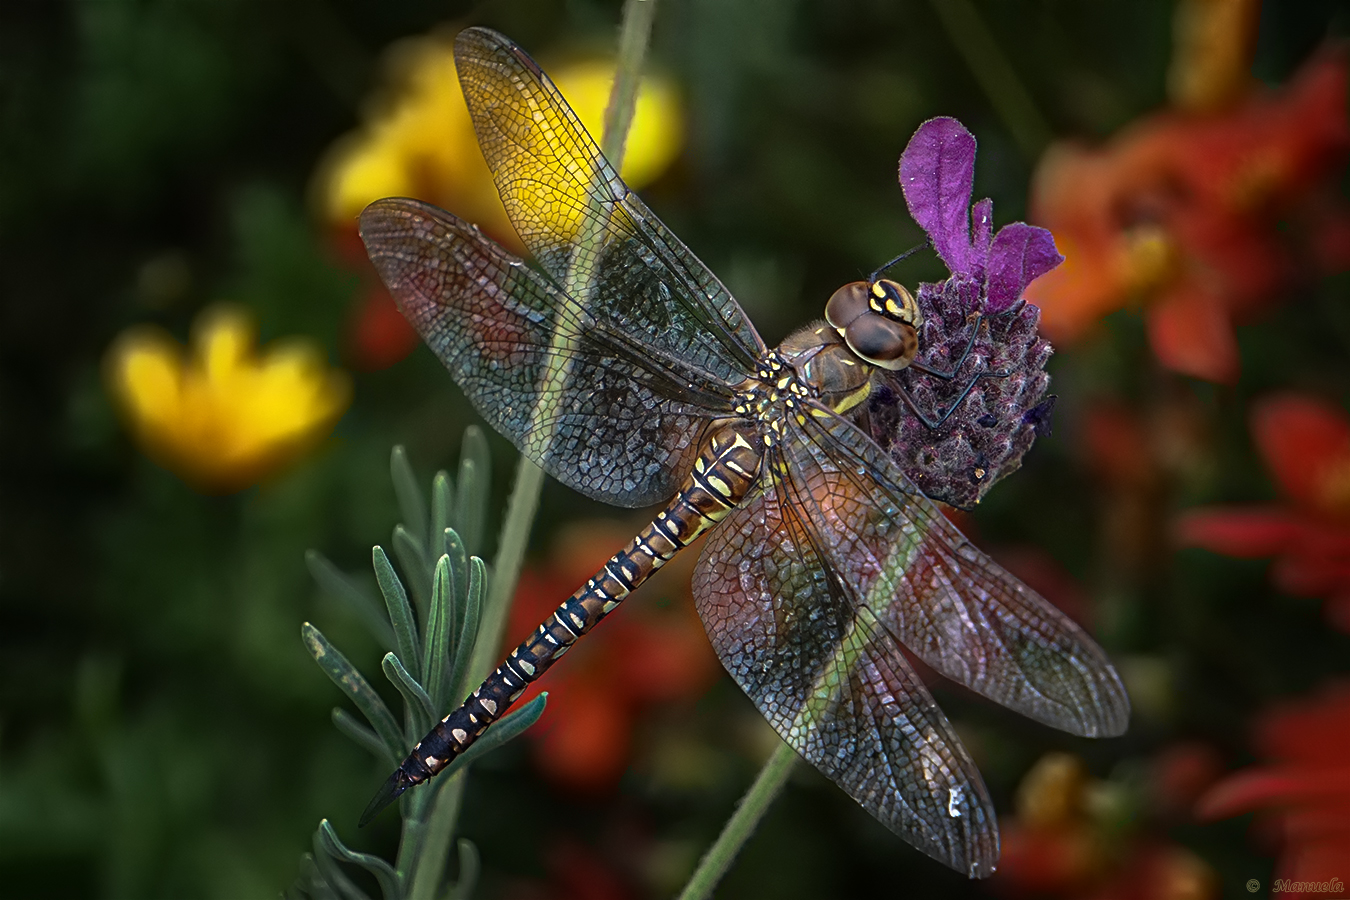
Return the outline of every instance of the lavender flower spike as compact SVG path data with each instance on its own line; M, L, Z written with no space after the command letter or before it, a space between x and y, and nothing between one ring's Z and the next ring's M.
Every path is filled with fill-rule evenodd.
M921 283L916 298L925 320L920 335L919 367L901 370L869 398L869 420L873 436L928 496L961 508L971 509L995 483L1018 467L1039 431L1046 429L1053 397L1046 397L1049 379L1043 368L1053 349L1037 335L1039 309L1019 301L1028 283L1063 262L1049 231L1018 222L994 232L992 202L986 198L972 205L976 138L955 118L934 118L920 126L902 155L899 166L900 182L912 217L925 231L952 275L942 284ZM925 373L921 368L952 374L946 379Z

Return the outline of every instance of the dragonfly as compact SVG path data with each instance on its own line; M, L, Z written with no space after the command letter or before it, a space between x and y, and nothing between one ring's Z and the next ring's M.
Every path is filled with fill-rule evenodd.
M664 504L653 520L553 613L415 747L370 803L362 825L411 786L425 782L465 751L527 688L646 579L702 534L707 536L693 575L693 596L712 645L725 668L783 740L891 830L924 853L976 878L993 873L1000 849L994 807L977 767L905 654L906 650L949 679L1030 718L1080 736L1113 736L1126 729L1130 701L1107 656L1079 626L969 542L857 423L876 384L915 361L921 313L908 289L880 276L841 287L826 303L825 318L769 349L723 283L625 185L543 70L508 37L471 27L455 41L455 63L481 148L512 223L538 264L534 268L450 213L410 198L376 200L360 216L360 232L371 259L400 307L485 420L553 478L589 497L626 508Z

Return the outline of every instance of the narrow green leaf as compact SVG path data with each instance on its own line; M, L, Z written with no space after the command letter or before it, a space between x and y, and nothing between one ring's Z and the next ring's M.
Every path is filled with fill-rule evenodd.
M431 522L427 545L431 553L438 557L447 551L444 546L444 533L446 528L453 527L454 488L448 475L445 471L438 471L433 481L432 491Z
M422 794L424 815L421 820L423 824L415 857L407 868L400 866L399 872L407 872L407 900L442 900L448 894L448 886L443 885L445 871L451 850L455 827L463 802L466 779L462 775L450 780L434 779Z
M334 707L331 716L334 726L341 732L377 757L388 762L391 767L396 767L402 760L390 753L389 749L375 732L345 709Z
M401 445L396 445L391 452L391 476L403 523L418 539L427 533L428 521L426 502L422 492L418 485L405 450Z
M467 615L470 564L465 547L456 531L448 528L445 534L450 575L450 598L453 605L450 623L449 655L446 673L447 677L446 688L448 692L455 684L454 679L460 666L459 658L461 644L460 640Z
M450 562L451 615L448 624L447 656L445 662L444 680L445 701L454 707L462 698L454 696L455 679L459 664L459 640L468 611L469 569L468 557L457 533L452 529L446 529L445 536L449 551L445 556Z
M490 449L483 431L476 426L470 426L465 432L462 445L457 497L453 525L460 532L469 553L482 554L491 483L491 462Z
M401 893L398 883L398 878L392 866L384 860L374 855L356 852L346 848L338 836L327 818L321 821L315 837L316 851L320 846L332 857L363 867L372 874L379 884L384 900L399 900ZM463 863L463 853L461 849L461 866Z
M397 656L391 652L383 657L381 665L383 671L402 695L414 719L415 740L429 730L431 722L437 718L431 699L423 688L407 671Z
M424 681L438 718L445 711L446 679L448 673L450 650L449 646L453 615L452 578L449 556L442 556L436 564L425 642L423 664Z
M302 626L302 637L308 650L325 673L355 704L369 721L394 758L401 758L406 750L401 732L392 714L384 702L360 673L311 623L305 622Z
M458 841L459 875L449 895L450 900L469 900L472 895L481 871L481 865L480 856L473 842L467 839L462 838Z
M461 537L454 529L447 529L443 536L450 562L450 571L452 576L451 589L456 599L461 599L468 588L468 561L469 557L466 546Z
M305 560L311 574L322 590L345 604L359 617L381 645L386 648L395 647L394 634L377 600L319 551L307 550Z
M447 900L467 900L474 895L474 888L478 888L478 877L483 869L482 862L478 856L478 848L469 838L459 838L459 876L447 896Z
M407 660L407 664L412 667L410 673L415 679L421 677L420 652L416 625L406 592L383 549L377 545L372 548L372 563L379 586L384 598L394 639L393 645L402 660Z
M516 737L536 722L542 714L546 705L547 692L543 692L533 700L520 709L508 715L490 727L460 756L455 759L438 777L449 778L482 756L494 750Z
M394 553L402 568L405 581L421 613L426 614L430 597L432 561L426 554L421 542L401 523L394 528L392 538Z
M372 900L369 896L354 883L341 869L334 855L325 847L322 825L316 831L312 840L314 851L314 861L324 880L343 900Z
M459 631L453 651L453 669L450 683L452 690L452 699L461 699L467 696L472 685L465 683L470 677L469 667L478 636L483 598L487 578L486 567L483 561L476 556L470 558L468 569L468 584L464 596L464 602Z
M302 896L303 900L340 900L336 892L327 884L322 873L316 864L313 855L309 853L302 853L300 867L300 881L304 885Z

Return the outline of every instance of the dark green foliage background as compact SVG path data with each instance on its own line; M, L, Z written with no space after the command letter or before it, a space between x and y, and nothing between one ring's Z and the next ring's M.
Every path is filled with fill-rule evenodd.
M159 321L182 338L199 308L222 298L246 304L259 316L264 339L300 333L323 341L335 362L358 282L334 261L307 209L307 183L324 148L354 125L385 46L440 23L493 25L535 52L614 44L617 2L513 0L492 4L356 0L11 0L0 6L0 894L11 897L274 897L292 881L318 819L328 815L352 845L392 852L392 820L358 835L353 820L385 773L328 723L337 695L301 647L298 623L312 619L370 673L378 651L356 621L311 586L302 551L315 546L356 572L396 521L387 468L390 445L403 442L425 477L454 461L470 409L425 349L387 372L357 376L355 402L328 445L281 479L230 498L203 499L141 457L118 425L99 378L101 353L125 325ZM980 138L976 196L992 195L1000 222L1022 217L1032 161L1021 156L925 1L661 0L651 57L684 86L690 143L677 168L649 191L649 202L735 292L771 343L818 313L831 290L919 240L895 182L896 159L916 125L934 114L959 116ZM1050 746L1083 753L1100 776L1183 735L1208 739L1239 765L1252 712L1346 670L1350 644L1321 623L1315 602L1276 597L1261 566L1192 552L1159 558L1147 572L1103 573L1096 493L1074 441L1087 396L1109 391L1145 404L1161 390L1136 318L1119 315L1105 341L1056 357L1057 429L975 517L986 541L1035 544L1050 552L1109 608L1103 639L1114 653L1149 653L1172 666L1176 710L1106 744L1076 741L961 697L944 697L950 713L980 737L981 761L1002 811L1025 768ZM724 681L689 716L694 735L714 751L704 788L673 790L628 777L615 797L583 799L550 793L517 746L476 769L462 823L486 861L485 896L545 873L545 847L561 833L592 847L618 822L698 849L712 839L755 768L721 726L746 712L746 702ZM1058 134L1100 137L1162 103L1173 4L1159 0L1110 4L1087 0L978 0L977 7ZM868 890L913 897L988 892L908 850L813 773L801 773L748 848L719 897L856 897ZM1245 403L1262 389L1292 385L1344 402L1350 395L1350 282L1335 279L1304 289L1266 322L1243 330L1243 381L1232 391L1188 384L1216 427L1215 478L1177 488L1170 505L1274 496L1246 435ZM1255 71L1279 83L1322 41L1350 26L1345 2L1267 3ZM1272 868L1249 848L1241 822L1176 832L1235 886ZM562 520L605 512L554 484L546 488L537 544ZM495 499L504 499L515 457L496 436ZM942 274L931 257L901 270L909 282Z

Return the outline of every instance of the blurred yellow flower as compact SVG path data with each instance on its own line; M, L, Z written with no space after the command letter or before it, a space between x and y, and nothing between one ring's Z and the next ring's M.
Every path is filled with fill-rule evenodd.
M108 386L142 448L150 457L204 493L228 494L253 484L299 457L327 434L350 402L351 386L347 374L327 367L317 346L301 338L274 342L259 355L256 345L256 327L250 316L238 307L218 306L203 312L194 323L192 345L188 352L162 329L144 325L127 330L113 342L105 361Z
M1174 13L1172 57L1168 72L1168 93L1174 107L1196 113L1218 112L1236 105L1251 92L1254 80L1251 68L1260 16L1260 0L1179 0Z
M391 85L383 103L377 103L365 126L337 141L316 175L315 192L324 216L335 224L354 226L356 217L368 203L387 196L407 196L435 203L474 223L499 240L520 247L505 214L478 145L456 73L452 38L437 35L413 39L392 48ZM683 140L683 127L675 90L667 80L645 76L641 85L621 173L628 186L637 189L657 178L676 158ZM549 73L588 131L598 139L616 67L612 61L586 60L548 67Z

